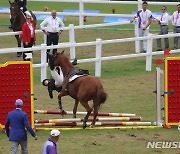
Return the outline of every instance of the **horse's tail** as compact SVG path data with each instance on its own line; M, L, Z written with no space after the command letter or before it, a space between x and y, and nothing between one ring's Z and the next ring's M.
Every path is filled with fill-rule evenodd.
M107 94L108 93L104 92L103 88L98 87L97 90L98 106L100 106L105 103L105 102L107 98Z

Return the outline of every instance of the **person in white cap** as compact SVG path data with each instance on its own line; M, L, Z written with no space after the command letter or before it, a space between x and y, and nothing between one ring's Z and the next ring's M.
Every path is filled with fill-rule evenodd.
M17 153L19 144L21 145L21 148L22 154L26 154L28 153L27 144L27 133L25 129L26 128L35 139L36 140L37 140L37 136L35 132L33 130L28 121L28 115L24 112L21 109L23 105L23 101L21 99L17 99L15 102L16 109L8 113L8 114L5 125L6 133L9 139L10 142L11 140L11 149L10 154L15 154Z
M59 139L60 131L55 129L53 129L52 131L51 129L50 135L50 139L49 137L48 141L45 142L42 149L42 154L57 154L57 147L56 143L57 143Z

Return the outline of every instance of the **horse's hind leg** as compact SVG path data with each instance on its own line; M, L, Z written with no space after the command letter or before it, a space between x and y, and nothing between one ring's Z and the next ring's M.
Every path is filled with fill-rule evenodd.
M91 114L92 110L93 109L89 106L88 102L81 102L82 106L86 109L87 113L85 117L84 116L83 124L83 128L84 130L87 126L87 124L86 123L88 119L90 114Z
M73 118L76 118L76 114L79 101L79 100L76 99L75 102L73 110Z
M96 120L98 113L98 108L99 108L95 103L94 108L93 115L94 113L92 124L91 122L91 127L94 127L96 122Z

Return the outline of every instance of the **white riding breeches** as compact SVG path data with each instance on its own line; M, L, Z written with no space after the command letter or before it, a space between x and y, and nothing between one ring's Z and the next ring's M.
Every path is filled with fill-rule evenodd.
M64 78L63 73L60 67L59 66L60 70L60 75L54 70L56 69L52 70L51 69L51 74L53 78L55 81L55 85L57 86L61 86Z

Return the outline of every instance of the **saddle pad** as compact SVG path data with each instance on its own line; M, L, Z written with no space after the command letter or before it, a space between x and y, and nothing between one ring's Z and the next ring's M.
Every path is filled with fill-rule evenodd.
M80 77L84 76L86 75L75 75L69 78L69 82L71 82Z

